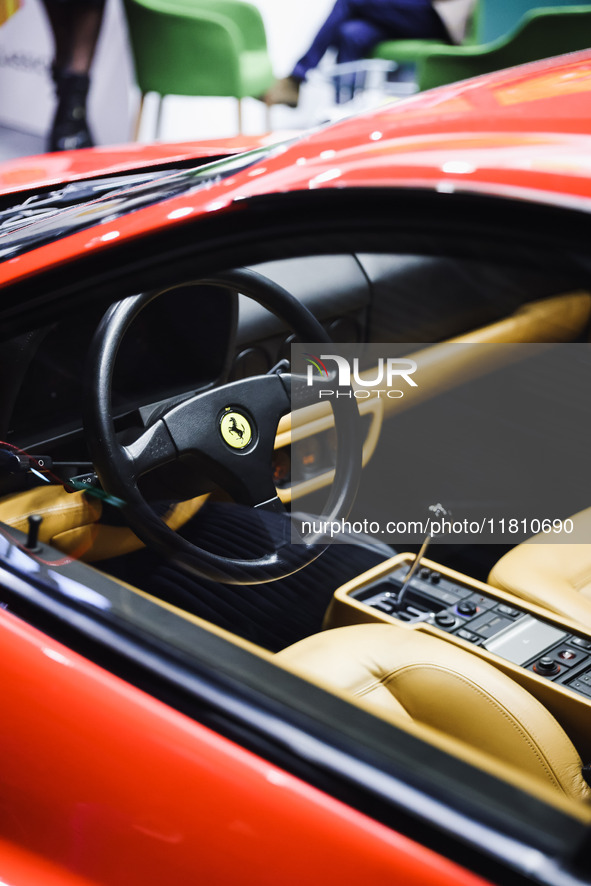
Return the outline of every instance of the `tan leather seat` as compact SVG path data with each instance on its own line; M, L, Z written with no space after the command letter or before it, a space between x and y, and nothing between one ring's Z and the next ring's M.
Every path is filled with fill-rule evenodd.
M43 518L39 533L40 541L52 545L73 558L91 562L119 556L142 548L143 544L131 530L124 526L113 526L100 523L103 509L102 502L82 492L67 493L62 486L49 485L6 496L0 500L0 521L27 533L29 514L37 514ZM176 530L197 513L207 499L207 494L175 504L164 518L167 525Z
M548 542L549 535L539 534L517 546L500 559L491 571L488 581L494 586L508 591L528 601L575 620L591 633L591 507L572 516L574 529L572 533L552 534L552 543Z
M370 709L396 723L409 718L462 741L541 780L571 798L590 801L591 792L581 775L581 759L567 735L552 715L528 692L490 664L450 643L394 625L367 624L339 628L311 636L278 653L274 658L282 665L327 688L353 695Z

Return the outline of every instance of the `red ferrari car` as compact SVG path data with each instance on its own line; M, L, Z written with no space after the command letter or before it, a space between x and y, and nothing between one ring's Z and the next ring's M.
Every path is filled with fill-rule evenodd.
M25 159L0 167L0 664L3 718L0 787L0 882L10 885L261 884L578 884L591 882L591 516L587 482L591 298L591 51L438 89L278 144L131 147Z

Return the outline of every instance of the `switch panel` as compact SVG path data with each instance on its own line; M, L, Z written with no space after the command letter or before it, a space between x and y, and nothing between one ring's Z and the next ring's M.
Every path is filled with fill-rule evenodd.
M423 621L475 645L481 645L488 651L591 699L591 638L572 634L522 609L476 591L469 585L450 579L440 572L428 567L419 568L400 600L400 591L409 569L408 565L402 564L385 577L362 589L352 592L354 598L380 613L408 622Z

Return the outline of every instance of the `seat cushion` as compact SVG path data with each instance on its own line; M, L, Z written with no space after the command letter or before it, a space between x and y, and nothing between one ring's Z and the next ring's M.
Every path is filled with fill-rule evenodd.
M279 663L328 688L353 696L369 709L398 724L409 718L468 744L543 781L571 798L590 800L591 791L582 778L580 757L564 730L546 708L512 679L475 655L439 639L394 625L367 624L334 629L310 637L277 654L275 658Z
M548 534L539 534L514 548L501 558L491 571L488 580L491 585L508 591L528 601L575 620L591 633L591 507L576 514L572 517L574 532L552 535L553 542L548 543Z

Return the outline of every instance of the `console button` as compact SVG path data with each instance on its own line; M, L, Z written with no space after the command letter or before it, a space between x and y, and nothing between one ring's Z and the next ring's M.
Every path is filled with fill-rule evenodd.
M447 628L455 626L456 620L450 613L444 612L440 612L435 617L435 621L438 626Z
M456 635L468 641L473 642L479 642L480 638L475 634L465 628L460 628L462 629L458 630Z
M494 613L487 611L479 615L472 621L470 626L471 630L477 631L479 632L480 628L488 624L489 621L494 617Z
M521 614L520 610L509 606L505 604L500 604L496 609L498 612L508 616L514 618Z
M476 614L478 610L476 604L470 600L459 602L456 608L458 613L464 616L471 616Z
M570 638L570 644L574 645L587 650L591 650L591 640L584 638L575 636Z
M489 611L477 616L474 620L470 622L470 629L478 633L481 637L490 638L508 625L513 624L512 620L501 616L494 612Z
M389 614L393 612L395 608L392 603L382 600L372 603L372 607L382 612Z
M565 644L561 644L560 646L552 650L552 654L553 658L568 667L572 667L581 663L589 658L587 652L581 649L574 648Z
M585 684L580 679L576 679L568 684L569 688L575 690L588 697L591 697L591 685Z
M552 675L558 673L560 669L559 665L549 656L545 656L536 662L533 667L536 672L545 675Z
M495 616L485 625L478 630L478 632L482 637L490 638L512 623L509 619L499 616Z
M438 584L439 583L441 579L441 575L437 572L433 572L430 577L430 581L434 584Z

